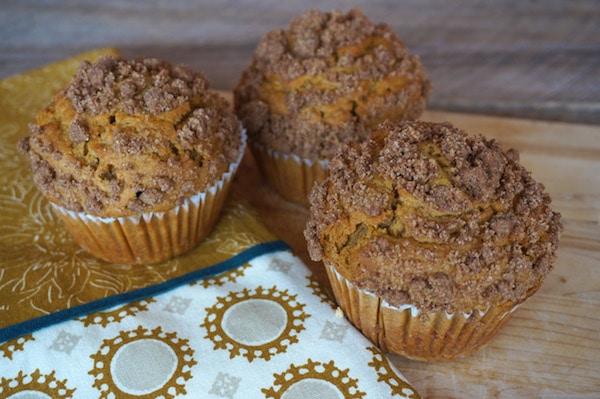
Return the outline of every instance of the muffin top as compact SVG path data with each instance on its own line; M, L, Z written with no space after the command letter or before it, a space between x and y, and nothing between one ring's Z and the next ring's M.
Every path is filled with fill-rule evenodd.
M418 58L410 53L391 27L385 24L373 25L360 10L354 9L345 14L339 11L325 12L309 10L292 20L287 29L279 29L269 32L260 40L250 64L244 72L234 92L235 111L248 130L249 142L275 150L314 160L330 158L340 143L347 141L363 141L376 125L386 119L417 119L424 110L430 91L430 83Z
M498 142L479 136L471 136L449 124L418 122L385 122L363 143L345 145L330 162L329 177L313 189L310 196L310 216L305 232L311 259L335 266L338 272L362 289L375 293L394 306L411 304L420 309L446 312L484 310L495 304L520 303L538 289L545 275L551 271L561 230L560 215L550 209L550 199L543 186L533 180L530 174L518 161L516 150L504 151Z
M106 56L93 63L83 62L70 83L53 98L50 104L37 115L36 123L30 125L30 135L19 140L19 149L29 154L36 185L49 200L70 210L104 217L123 216L152 211L164 211L182 203L184 199L215 184L237 159L243 144L240 124L224 99L209 91L207 82L202 74L193 72L184 66L173 67L166 62L154 59L128 60Z

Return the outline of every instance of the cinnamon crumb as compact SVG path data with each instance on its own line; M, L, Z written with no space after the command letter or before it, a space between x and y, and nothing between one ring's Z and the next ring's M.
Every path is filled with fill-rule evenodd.
M177 205L194 193L203 191L215 183L237 158L242 147L240 123L224 99L208 90L208 85L203 75L183 66L174 66L156 59L125 60L121 58L103 57L94 63L84 62L67 86L55 96L47 107L39 112L36 122L30 126L30 136L20 139L18 146L20 151L30 155L35 182L48 199L71 210L105 216L125 216L133 213L168 210Z
M89 141L90 137L89 130L87 126L83 121L75 119L70 125L69 134L70 139L75 143L85 142Z
M314 261L325 260L361 288L376 293L393 305L412 304L424 310L460 311L483 310L493 304L521 302L536 289L551 270L561 230L560 215L550 209L550 198L513 155L503 151L499 143L480 136L470 136L449 124L398 121L384 123L361 145L344 145L330 161L329 176L323 183L316 185L310 197L310 215L305 231L310 256Z
M308 10L292 20L286 29L277 29L266 34L257 45L251 64L244 72L234 92L235 111L247 128L250 140L268 148L310 159L329 159L341 143L348 141L360 142L367 138L369 129L388 118L415 119L422 113L430 93L430 83L418 58L408 52L407 48L387 24L374 24L360 11L355 9L346 13L336 10L329 12Z

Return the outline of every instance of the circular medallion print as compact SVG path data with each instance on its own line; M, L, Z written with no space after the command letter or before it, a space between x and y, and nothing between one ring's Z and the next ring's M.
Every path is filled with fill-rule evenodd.
M42 392L36 391L31 391L27 390L29 391L23 391L10 396L6 399L52 399L52 397Z
M268 389L261 389L267 398L280 399L298 399L309 398L332 399L357 399L365 397L365 393L358 390L358 379L350 378L348 369L342 370L336 367L333 360L326 363L316 362L309 359L306 364L298 366L292 365L286 370L280 374L274 374L274 385Z
M150 331L140 326L136 330L128 331L121 331L119 335L111 340L105 340L97 353L91 356L94 361L94 369L88 373L96 377L93 386L102 391L104 397L113 396L119 398L138 398L145 395L161 396L165 398L172 398L181 393L186 393L183 383L191 378L190 369L196 362L193 358L193 351L187 344L188 340L178 338L175 333L163 333L160 327Z
M217 303L207 310L207 315L202 325L207 331L207 337L213 341L215 349L222 349L229 350L231 358L241 355L247 358L250 362L257 358L268 360L276 354L285 352L288 345L298 342L296 335L305 328L303 324L305 319L310 316L303 311L305 305L296 301L296 295L290 295L287 290L281 292L275 287L267 289L260 286L253 290L245 289L239 292L232 292L225 297L217 297Z
M287 318L287 314L284 308L278 303L272 300L258 299L251 299L234 304L225 312L222 322L222 326L225 333L230 337L238 342L248 345L257 345L266 344L278 338L283 332L286 326Z
M309 398L332 399L344 399L344 396L334 384L329 382L317 379L305 379L295 383L291 386L281 395L281 399L300 399Z
M126 344L120 347L113 357L110 368L113 379L118 388L126 392L139 395L148 394L158 389L168 382L176 370L177 362L177 355L170 346L161 341L154 339L142 339Z
M39 369L30 374L26 374L21 371L13 378L0 377L0 397L14 399L61 399L72 398L75 390L67 388L67 380L59 380L55 378L55 370L48 374L42 374Z

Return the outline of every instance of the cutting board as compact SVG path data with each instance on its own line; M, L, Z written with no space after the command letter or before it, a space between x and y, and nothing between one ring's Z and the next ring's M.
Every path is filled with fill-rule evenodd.
M412 361L392 354L391 360L425 398L498 398L537 397L600 398L600 127L503 118L433 111L427 111L421 119L431 121L447 121L472 134L480 134L499 140L505 148L514 148L519 151L522 164L531 171L534 178L545 185L552 198L553 208L561 213L564 227L555 267L539 291L525 303L493 341L485 348L472 356L452 361L428 363ZM309 259L302 233L308 213L304 207L283 200L264 183L248 151L238 175L234 189L248 199L268 227L280 238L288 242L324 284L328 284L322 265ZM230 99L230 93L222 93Z

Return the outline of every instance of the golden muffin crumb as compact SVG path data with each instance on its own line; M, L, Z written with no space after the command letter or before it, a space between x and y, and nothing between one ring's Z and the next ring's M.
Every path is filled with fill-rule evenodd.
M292 20L287 29L277 29L266 34L259 42L250 65L244 72L234 92L236 112L248 130L249 140L272 149L310 159L328 159L341 143L349 140L362 141L368 137L368 131L387 118L404 119L417 119L424 110L430 91L430 83L418 58L411 53L388 24L372 24L363 13L355 9L345 14L340 11L325 12L309 10Z
M39 112L35 124L30 124L31 136L20 139L19 148L30 155L35 183L48 199L73 211L80 211L99 216L121 216L150 211L164 211L182 203L184 199L213 185L238 157L242 139L240 124L224 99L209 91L207 82L202 74L193 72L185 66L172 66L166 62L154 59L127 60L104 56L95 63L84 62L67 87L58 93L47 107Z
M310 216L305 232L311 259L333 264L340 273L362 289L373 292L395 306L410 304L426 310L460 311L485 310L491 305L507 302L520 303L538 289L544 277L552 268L561 228L560 215L550 209L550 197L517 160L516 151L503 151L499 143L480 136L470 136L449 124L418 122L385 122L364 143L344 146L330 162L329 177L312 190Z

